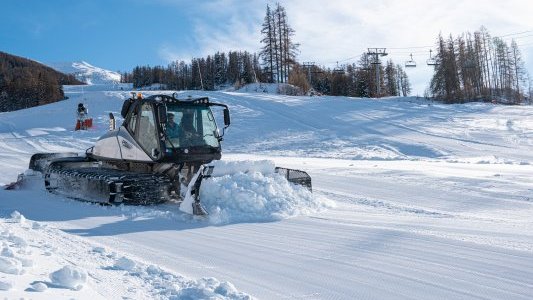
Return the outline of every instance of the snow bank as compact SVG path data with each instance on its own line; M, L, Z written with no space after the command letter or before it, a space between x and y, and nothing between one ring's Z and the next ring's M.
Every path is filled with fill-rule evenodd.
M43 292L47 299L156 299L252 299L249 295L238 291L231 283L220 281L214 278L191 279L163 270L160 266L146 264L138 259L123 255L101 246L92 244L85 240L68 234L50 226L32 226L37 223L29 220L16 211L10 214L11 218L0 218L0 288L1 294L5 299L35 298L35 292ZM1 211L0 215L8 215Z
M33 267L33 260L25 256L33 253L28 248L28 242L22 237L15 234L8 228L4 228L0 235L0 240L3 246L0 252L0 272L6 274L14 275L18 276L26 273L25 268ZM17 211L12 211L9 223L22 228L26 229L26 220L24 216ZM7 282L3 282L1 289L6 290L11 289L11 283Z
M113 270L125 271L124 277L131 277L139 279L148 286L152 286L151 298L164 299L218 299L222 300L227 299L244 300L253 299L250 295L239 291L229 282L221 282L214 278L204 278L197 280L191 280L179 275L175 275L163 270L159 267L154 265L147 265L141 262L135 261L126 257L122 257L115 262Z
M227 282L220 282L214 278L203 278L195 282L193 282L191 286L185 288L179 291L179 299L238 299L243 300L252 299L251 296L237 291L235 287L231 283Z
M250 221L274 221L298 215L312 213L324 207L324 203L313 196L311 192L304 187L291 184L282 176L274 172L274 162L266 161L235 161L231 162L219 161L215 162L214 176L202 182L200 194L203 205L209 213L210 222L217 224Z
M252 84L247 84L237 89L236 92L247 93L253 92L258 93L278 94L289 95L302 95L303 93L302 89L293 85L284 83L250 83Z

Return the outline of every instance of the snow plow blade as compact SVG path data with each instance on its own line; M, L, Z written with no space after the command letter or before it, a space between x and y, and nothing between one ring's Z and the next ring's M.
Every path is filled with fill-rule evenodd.
M45 171L48 166L50 165L51 161L58 158L69 157L74 157L78 156L78 154L73 152L67 152L63 153L39 153L33 154L30 160L29 167L29 169L36 171L41 172Z
M199 216L205 216L210 215L200 202L200 188L203 181L212 177L224 176L225 175L224 171L220 172L214 172L217 168L212 165L202 165L191 180L183 196L183 200L180 204L180 210L188 214ZM307 172L299 170L280 167L274 167L274 172L284 177L289 183L300 185L306 188L312 193L312 185L311 178ZM230 168L231 170L228 174L239 172L247 173L249 170L247 170L246 165L239 164L239 165L232 164ZM250 170L261 171L261 166L257 167L251 166Z
M12 182L3 186L4 190L14 190L20 187L24 179L24 175L23 174L19 174L16 181Z
M311 178L308 174L307 172L299 170L280 167L276 167L275 172L283 176L290 182L294 184L302 185L308 189L312 192L312 183Z

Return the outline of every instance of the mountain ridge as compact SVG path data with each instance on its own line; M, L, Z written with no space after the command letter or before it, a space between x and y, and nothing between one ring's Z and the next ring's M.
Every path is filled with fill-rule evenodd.
M65 73L74 75L77 79L89 85L98 84L115 84L120 82L121 76L118 72L111 71L100 67L95 66L83 60L79 61L69 62L61 62L53 63L49 64L50 67L58 71Z
M11 111L41 105L58 101L66 98L61 85L84 84L71 75L67 75L37 61L0 51L0 111Z

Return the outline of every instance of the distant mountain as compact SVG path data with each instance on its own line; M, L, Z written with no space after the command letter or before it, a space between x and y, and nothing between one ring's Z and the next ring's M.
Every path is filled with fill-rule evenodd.
M0 112L17 110L54 102L65 99L62 87L62 85L83 84L72 75L66 75L38 62L25 58L9 54L4 52L0 52Z
M71 62L53 63L49 65L56 70L67 74L71 74L75 76L79 80L88 84L112 84L120 82L121 75L118 73L94 66L84 61L78 62Z

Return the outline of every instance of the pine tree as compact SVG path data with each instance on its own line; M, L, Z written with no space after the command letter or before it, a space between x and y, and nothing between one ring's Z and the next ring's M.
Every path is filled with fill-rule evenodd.
M261 32L264 36L260 43L264 44L260 52L260 57L262 58L265 69L264 72L269 74L269 82L287 82L291 68L295 64L298 44L293 43L292 38L294 34L294 30L289 26L285 9L277 2L274 12L271 10L269 5L267 5L266 15L263 23Z
M389 60L385 68L384 80L385 88L387 95L392 96L397 96L399 95L398 91L397 82L396 75L397 77L397 71L395 66L392 60Z
M411 85L408 78L407 74L400 65L397 65L398 73L398 82L400 83L399 87L401 92L401 95L404 97L409 96L411 92Z
M263 59L265 67L265 73L267 73L269 77L269 82L274 82L274 70L275 62L274 58L275 52L275 48L274 40L275 42L273 23L273 18L271 10L269 5L267 5L266 15L263 23L261 33L265 36L261 41L261 43L265 44L261 50L260 55Z
M435 66L435 70L431 83L431 92L434 97L449 103L461 103L465 101L472 101L477 99L496 100L501 102L518 104L525 96L528 74L525 70L518 47L514 41L509 45L499 37L492 38L485 28L481 27L473 36L468 33L455 38L451 37L445 42L439 35L437 60L441 63Z
M511 59L513 64L515 76L515 81L514 85L515 95L514 100L515 104L521 104L523 99L522 94L525 94L527 79L528 77L521 54L521 53L515 40L512 40L511 45ZM531 96L531 92L529 92L529 96Z

